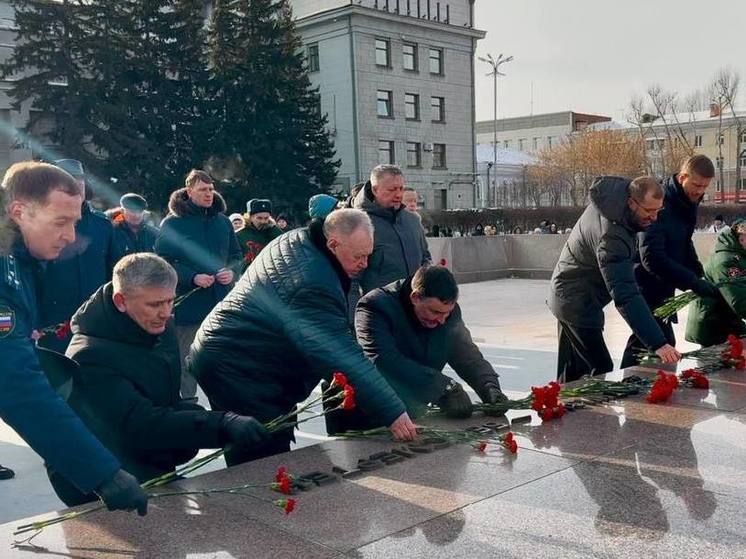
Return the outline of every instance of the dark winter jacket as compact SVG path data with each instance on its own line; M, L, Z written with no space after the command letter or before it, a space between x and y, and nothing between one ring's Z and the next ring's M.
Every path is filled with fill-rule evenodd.
M627 203L629 180L617 177L601 177L595 181L590 190L591 202L579 219L569 236L552 275L548 303L550 309L557 319L577 327L596 329L602 329L604 325L603 308L612 301L634 332L647 347L655 351L667 343L665 338L640 292L634 277L634 259L637 249L636 233L640 230Z
M441 373L447 363L474 389L481 398L485 397L484 385L491 383L499 386L498 376L491 365L483 357L462 320L460 307L456 305L452 313L443 325L432 329L424 328L417 319L410 299L411 289L411 279L396 282L370 292L359 301L356 311L355 324L358 341L367 355L406 404L410 412L416 414L419 408L431 402L436 402L443 394L450 379Z
M182 295L191 291L196 287L192 280L198 274L214 275L223 268L230 268L238 275L242 258L242 254L231 223L224 214L226 207L222 198L216 191L212 208L203 208L191 203L184 188L172 193L169 202L170 213L163 221L155 244L156 252L172 264L178 275L177 295ZM176 325L199 325L214 306L223 299L231 289L233 284L223 285L215 282L211 287L199 290L189 296L176 310Z
M107 211L107 215L111 221L113 226L115 242L117 246L118 251L122 256L134 253L147 252L154 252L156 239L158 234L158 228L144 222L140 226L137 232L133 231L122 215L121 208L113 211Z
M40 314L38 327L45 328L68 321L79 307L84 302L102 285L111 280L113 267L122 255L115 241L112 225L105 215L91 208L89 202L84 202L82 208L82 218L76 225L76 238L73 243L64 248L57 259L47 263L40 288ZM41 346L63 353L69 342L69 336L61 341L55 336L46 336L40 342Z
M242 271L244 271L264 248L273 240L282 234L283 232L280 228L273 224L268 228L261 230L256 229L248 220L246 226L239 230L236 234L239 244L243 253Z
M19 434L50 468L61 474L83 493L88 493L112 478L120 467L119 462L89 431L72 410L52 388L42 370L31 335L38 321L37 310L36 285L41 276L43 264L32 257L22 243L18 243L8 254L0 254L0 419Z
M178 465L191 459L200 448L218 448L224 444L220 426L224 413L205 410L191 403L182 403L179 395L181 372L179 353L173 327L170 323L163 335L149 335L126 314L119 311L112 302L113 286L109 282L96 292L76 313L72 322L73 337L66 355L80 363L73 382L73 390L68 402L88 427L122 463L124 468L143 482L174 469Z
M305 399L322 378L328 380L335 371L344 371L355 390L357 402L361 409L388 425L405 411L404 405L371 362L364 355L349 327L346 295L350 282L334 255L327 249L321 223L314 221L309 227L291 231L274 240L260 253L232 291L210 314L198 330L190 355L190 368L211 400L223 402L223 407L265 421L290 411L295 404Z
M664 182L665 192L664 208L659 213L656 221L638 235L639 252L634 270L640 290L651 309L655 309L675 293L675 289L684 290L691 289L695 281L703 275L703 269L692 243L692 235L696 226L698 204L690 201L674 175Z
M708 297L696 299L690 307L685 336L686 340L706 346L724 343L730 333L742 337L746 336L746 327L743 320L746 319L746 250L741 245L735 232L726 226L717 236L714 251L704 268L705 279L714 283L721 283L730 280L743 280L743 283L730 283L719 287L721 297L716 299Z
M392 282L412 276L419 267L430 262L431 257L421 222L417 215L405 210L403 204L399 209L383 208L374 202L370 180L368 181L354 199L353 207L365 211L370 217L374 226L374 249L369 259L367 268L359 279L363 294Z

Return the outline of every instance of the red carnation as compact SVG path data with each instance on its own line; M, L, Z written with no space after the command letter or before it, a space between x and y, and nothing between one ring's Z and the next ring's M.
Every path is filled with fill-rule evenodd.
M728 336L727 340L730 347L730 356L734 358L738 358L743 356L744 346L743 348L743 343L740 338L732 334Z
M292 490L291 481L289 477L285 476L277 483L273 483L271 487L274 490L287 495L291 494Z
M67 320L60 324L59 324L55 330L56 337L60 340L65 340L71 331L70 325L70 321Z
M503 446L509 450L512 454L516 454L518 449L517 443L514 438L514 434L512 432L508 432L505 436L502 437L502 442Z
M274 501L274 504L284 510L286 514L290 514L295 508L296 500L291 498L292 499L279 499Z
M473 447L480 452L484 453L486 451L487 443L483 441L480 441Z
M279 466L277 470L276 477L276 482L279 483L284 479L288 477L287 470L288 469L284 466Z
M341 409L346 410L351 410L356 407L355 402L355 392L352 386L348 384L349 385L344 386L344 397L343 401L341 405Z
M333 380L332 385L336 385L343 388L349 384L347 377L344 373L338 371L338 372L333 373Z
M700 374L692 378L692 383L693 387L701 389L709 389L709 382L707 378Z

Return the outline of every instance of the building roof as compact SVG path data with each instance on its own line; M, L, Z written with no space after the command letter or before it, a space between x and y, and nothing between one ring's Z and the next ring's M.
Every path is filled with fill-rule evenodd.
M675 113L664 115L666 122L670 125L675 125L678 123L683 125L700 124L710 126L716 126L719 120L719 116L711 116L710 109L705 111L685 112ZM637 125L628 121L610 121L590 124L589 128L594 130L625 129L636 128ZM663 126L663 120L658 117L651 115L654 119L644 124L649 127ZM734 119L730 110L723 111L722 119L725 124ZM746 110L735 110L736 117L746 123Z
M516 130L557 126L567 126L569 131L578 129L580 124L590 125L597 122L611 121L610 117L577 112L573 111L564 111L558 112L524 116L501 119L497 121L498 132ZM476 133L481 134L488 133L493 131L493 120L486 120L476 122Z

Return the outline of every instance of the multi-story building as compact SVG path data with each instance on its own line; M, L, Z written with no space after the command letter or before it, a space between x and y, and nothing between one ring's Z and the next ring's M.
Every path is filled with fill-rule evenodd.
M610 121L611 117L566 111L560 112L501 119L497 119L497 138L498 146L507 149L514 150L533 155L546 148L550 148L562 141L571 134L584 130L591 124ZM476 122L477 144L492 144L494 136L494 120Z
M322 112L327 113L338 156L342 163L338 177L338 190L347 191L351 185L366 179L371 168L380 163L397 163L402 166L408 184L418 191L421 206L428 208L450 208L473 207L479 195L475 154L474 57L476 42L486 34L474 28L474 0L292 0L297 29L304 43L312 83L320 89Z

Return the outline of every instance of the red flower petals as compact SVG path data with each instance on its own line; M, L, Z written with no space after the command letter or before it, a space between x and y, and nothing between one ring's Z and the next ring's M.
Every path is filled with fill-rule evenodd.
M554 419L562 417L566 411L565 407L558 399L561 389L560 383L553 381L546 385L541 387L531 387L532 396L533 398L531 408L538 412L543 421L550 421Z
M508 432L507 434L503 436L501 440L504 447L508 449L512 454L516 454L518 450L518 445L514 438L514 434L512 432Z
M668 400L678 386L679 382L675 373L668 374L661 370L657 372L658 379L654 383L646 399L650 403L655 403L664 402Z
M296 500L291 498L292 499L279 499L274 501L274 504L284 510L286 514L290 514L295 508L296 504Z
M349 385L348 379L344 373L338 371L333 373L333 378L332 385L338 386L342 388Z
M356 407L355 400L355 393L354 389L351 385L347 384L343 390L344 394L344 398L341 405L341 409L346 410L351 410Z

